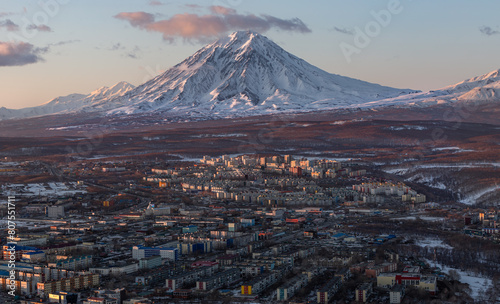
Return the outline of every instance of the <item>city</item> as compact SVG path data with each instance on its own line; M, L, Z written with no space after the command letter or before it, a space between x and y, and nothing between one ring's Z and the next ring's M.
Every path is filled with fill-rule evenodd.
M46 171L58 175L63 181L56 183L7 184L1 187L2 195L12 198L17 210L17 229L15 237L3 249L1 287L6 291L13 290L22 303L160 303L164 301L198 303L278 302L297 303L348 303L352 301L374 303L400 303L405 299L430 299L452 300L458 296L487 299L497 296L495 283L482 277L495 277L499 266L496 261L500 244L499 209L484 210L428 202L425 196L399 181L393 181L373 173L368 163L354 160L342 161L300 158L289 155L225 155L220 157L205 156L197 162L128 161L124 162L90 161L48 168L37 162L0 162L3 174L17 175L23 172ZM9 244L15 244L15 278L9 278ZM464 242L477 244L489 258L485 260L472 248L463 246ZM7 206L0 211L7 214Z
M390 0L351 1L245 0L123 0L117 1L21 0L1 2L0 24L0 304L161 304L165 303L332 304L499 304L500 300L500 73L497 59L500 48L499 1L476 0L432 1Z

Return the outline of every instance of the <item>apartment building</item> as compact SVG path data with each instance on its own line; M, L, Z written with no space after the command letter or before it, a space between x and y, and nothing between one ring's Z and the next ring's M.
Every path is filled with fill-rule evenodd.
M160 247L156 247L132 246L132 257L137 260L154 256L159 256L166 259L173 261L178 260L180 255L180 248Z
M293 297L297 291L308 284L309 279L307 274L300 274L287 282L283 285L277 288L277 300L280 301L286 301Z
M356 288L355 293L355 298L356 302L361 302L365 303L369 300L368 299L372 292L372 283L364 283L362 284Z
M335 277L331 279L326 283L326 284L317 291L317 303L329 303L329 302L337 292L340 288L342 285L342 281L340 277Z
M166 287L172 290L175 290L181 288L186 284L194 283L206 277L212 276L217 272L218 268L218 264L211 266L202 266L189 271L172 276L166 279Z
M381 273L389 272L393 272L397 270L397 263L393 263L388 262L378 265L370 266L365 269L365 275L369 278L375 278Z
M159 256L151 256L151 257L139 259L139 269L150 269L154 268L159 267L162 265L162 258Z
M196 288L200 290L212 290L221 288L229 285L229 284L238 280L241 278L241 273L239 269L233 268L228 270L227 270L204 279L200 280L196 282Z
M100 274L94 274L90 273L75 277L54 281L45 282L41 282L37 283L37 291L39 295L47 295L52 293L56 293L62 291L68 291L79 290L88 288L93 287L98 287L100 283Z

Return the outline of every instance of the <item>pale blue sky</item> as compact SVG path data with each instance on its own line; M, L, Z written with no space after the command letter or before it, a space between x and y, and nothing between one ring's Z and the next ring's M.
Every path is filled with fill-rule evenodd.
M500 68L500 34L500 1L430 0L367 0L363 1L327 0L310 1L218 0L203 1L135 0L43 0L39 2L52 4L53 11L43 9L36 1L0 0L0 107L17 108L41 104L55 97L72 93L88 93L102 86L110 86L122 80L137 85L174 65L193 53L208 41L215 40L215 36L201 36L182 38L175 34L175 26L184 28L211 15L225 21L225 14L217 14L210 6L221 6L241 20L253 15L268 23L264 34L288 51L329 72L389 86L425 90L435 89ZM131 24L132 17L116 18L119 13L143 12L153 17L155 22L176 19L177 14L191 14L181 23L162 24L160 29L152 29L151 22L141 26ZM376 28L373 12L386 11L391 4L397 9L386 26L382 25ZM356 46L354 32L356 27L365 32L371 24L373 32L368 44ZM224 35L243 27L243 21L235 21L218 30L217 35ZM350 56L350 62L343 53L341 45L350 45L358 50ZM290 24L301 25L294 28ZM28 34L23 34L29 26Z

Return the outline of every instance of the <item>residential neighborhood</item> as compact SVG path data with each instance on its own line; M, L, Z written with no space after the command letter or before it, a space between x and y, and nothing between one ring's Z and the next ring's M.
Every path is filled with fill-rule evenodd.
M14 290L17 303L117 303L121 304L162 303L417 303L418 299L456 301L467 296L470 301L497 295L493 280L500 266L491 257L498 256L500 213L498 209L481 210L426 201L426 195L406 184L379 174L369 164L354 160L341 161L299 158L288 155L248 155L228 156L218 157L205 156L197 162L86 162L46 169L72 181L55 184L6 184L1 187L2 195L14 203L17 212L15 238L8 238L6 217L2 221L3 260L0 264L0 283L5 301L11 300L7 293ZM462 262L456 259L468 252L463 242L487 248L488 260L470 254ZM22 172L25 167L37 167L43 172L42 164L33 163L11 164L12 172ZM485 283L478 287L474 282L462 282L461 273L472 274ZM7 205L2 205L2 215L7 215ZM48 191L58 187L66 192ZM15 263L14 274L9 264Z

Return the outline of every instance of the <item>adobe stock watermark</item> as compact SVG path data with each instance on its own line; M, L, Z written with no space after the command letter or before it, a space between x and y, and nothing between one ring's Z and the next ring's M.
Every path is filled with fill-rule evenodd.
M390 0L388 3L386 8L378 11L371 10L370 13L373 19L365 24L365 26L361 28L357 26L354 29L353 39L352 43L342 42L339 45L342 52L348 64L352 62L352 56L355 54L360 54L362 50L366 48L371 44L372 40L381 34L382 30L388 26L392 22L393 16L400 14L404 8L400 0Z
M8 295L15 296L16 294L16 278L15 274L16 262L16 208L16 198L13 196L9 196L8 199L7 213L8 225L8 237L7 235L8 243L7 241L8 250L7 248L8 256L3 258L8 261L9 275L6 286L8 291Z
M51 19L57 16L60 12L61 6L66 5L72 1L70 0L39 0L37 3L40 9L31 16L31 18L23 17L21 18L22 26L20 26L20 35L12 32L8 34L10 41L19 41L28 42L28 40L32 39L37 35L39 31L39 27L44 26L48 26Z
M144 76L142 80L142 83L144 83L155 78L166 71L163 69L157 64L155 68L148 66L141 67L146 73Z

